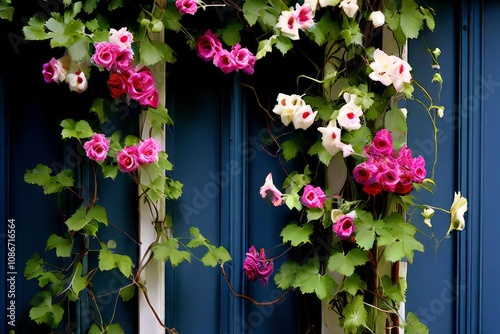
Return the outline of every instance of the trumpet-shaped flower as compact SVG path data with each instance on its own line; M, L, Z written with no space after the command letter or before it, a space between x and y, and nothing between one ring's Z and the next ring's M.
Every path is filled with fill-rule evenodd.
M341 129L337 127L335 120L331 120L327 127L319 127L318 131L322 133L322 145L332 156L336 154L341 151L343 152L343 156L346 157L350 155L354 152L352 146L341 142Z
M50 61L44 64L42 72L45 82L48 83L54 82L57 83L63 82L65 80L68 68L68 62L63 61L64 57L59 59L52 57Z
M282 194L276 187L273 182L272 175L272 173L269 173L266 178L263 186L261 186L260 190L260 194L262 198L270 202L272 205L277 206L281 205L283 203L282 198Z
M468 204L467 199L462 196L461 192L455 193L453 202L450 209L450 216L451 220L449 229L448 234L453 230L457 230L460 231L464 229L465 225L465 221L464 216L468 209Z
M284 94L279 92L277 99L277 103L273 109L274 113L281 116L281 120L284 125L287 126L293 121L294 115L299 108L304 106L305 103L300 96L295 94L289 95Z
M291 9L286 11L281 12L280 17L279 15L278 21L275 27L281 30L281 34L293 40L300 40L299 31L299 24L297 21L294 11Z
M386 86L393 85L397 92L401 92L404 88L404 84L411 82L412 77L410 72L412 69L410 65L405 61L393 55L389 56L380 49L375 49L373 56L373 61L369 66L374 71L369 74L369 76L372 80L380 82Z
M341 240L345 240L349 238L355 232L356 228L354 221L356 218L356 213L354 210L349 213L336 218L332 227L332 228L335 233ZM333 219L333 213L332 216Z
M68 73L65 80L66 82L69 86L70 90L75 92L80 93L84 92L87 88L88 86L88 82L86 77L83 71L78 70L74 73Z
M361 109L358 105L354 104L354 100L355 96L345 92L344 97L347 103L339 109L339 114L337 118L337 123L338 121L339 126L349 131L356 130L361 127L361 117L363 113Z
M311 106L307 105L303 105L305 106L301 106L294 112L293 117L293 124L296 129L302 129L306 130L308 128L313 124L318 111L312 111Z
M349 18L353 18L358 10L359 8L358 3L357 5L357 0L343 0L339 5L340 9L341 7L345 13Z
M300 200L302 204L309 208L323 208L324 203L326 199L326 196L323 190L319 187L315 187L309 184L304 187L304 190Z
M421 213L421 214L424 218L424 221L423 221L428 227L432 227L431 220L433 217L435 212L433 208L427 207L429 208L425 208Z

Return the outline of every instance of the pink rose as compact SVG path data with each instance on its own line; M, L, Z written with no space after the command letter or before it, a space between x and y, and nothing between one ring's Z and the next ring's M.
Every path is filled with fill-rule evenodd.
M235 59L234 55L230 52L227 50L223 49L218 52L214 55L213 63L222 70L222 72L226 74L238 69L238 66Z
M108 42L94 42L95 51L91 58L92 62L97 65L105 68L109 71L113 69L115 65L115 62L118 56L121 55L121 48L119 45Z
M157 90L156 90L154 78L150 69L145 66L140 67L134 72L130 74L129 81L130 87L129 94L131 98L137 101L142 105L154 105L157 98ZM154 108L159 104L156 101L156 105Z
M399 170L389 169L387 169L387 170L379 174L377 178L378 183L381 185L383 190L389 192L394 192L399 181L400 181L399 174Z
M425 159L421 156L419 156L413 159L412 167L413 171L414 182L420 183L426 178Z
M117 153L117 158L118 166L119 170L126 173L135 171L139 167L137 146L127 146L122 150Z
M215 55L222 49L222 45L218 38L217 34L213 33L211 30L207 30L204 35L200 36L197 41L197 52L198 56L206 61L210 61L214 59Z
M364 185L368 183L371 183L376 179L377 169L372 159L368 160L368 161L361 163L354 168L353 171L353 176L356 181L361 184Z
M259 279L262 286L267 286L270 277L274 269L273 261L268 259L267 258L264 250L262 247L259 253L257 252L256 248L252 245L246 255L243 266L243 269L248 279L252 282Z
M248 74L254 74L254 69L256 58L247 48L241 48L240 44L238 43L231 48L231 53L238 69Z
M122 72L130 71L133 64L134 55L132 49L130 48L125 48L118 54L116 56L115 62L111 69L114 70L118 70Z
M343 240L347 239L355 232L356 228L354 224L354 219L353 215L349 214L340 217L335 221L332 227L333 230L339 238L339 239Z
M175 0L175 4L180 14L183 15L187 14L194 15L196 12L198 8L198 3L194 0Z
M161 145L153 138L147 138L140 143L137 148L137 156L139 164L147 164L156 162L158 159L158 154L162 149Z
M104 161L107 155L109 149L110 141L106 138L104 134L94 134L92 138L84 143L83 148L85 149L87 157L92 160L99 162Z
M323 205L326 199L326 195L320 187L313 187L313 186L309 184L305 186L303 193L300 200L306 207L311 208L323 208Z

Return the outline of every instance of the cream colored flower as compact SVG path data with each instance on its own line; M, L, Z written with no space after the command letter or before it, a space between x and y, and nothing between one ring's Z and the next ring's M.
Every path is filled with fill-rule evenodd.
M435 210L431 208L427 208L425 209L424 209L422 213L421 213L424 218L424 222L427 226L432 227L431 220L433 218Z
M372 22L375 28L382 26L385 22L385 18L384 14L380 11L375 11L370 14L368 19Z
M287 126L293 121L294 115L298 108L304 106L305 104L300 95L294 94L290 95L279 93L277 99L276 98L277 103L273 109L274 113L281 116L281 120L284 125Z
M353 18L358 10L359 8L359 6L357 4L357 0L343 0L339 5L340 9L341 7L345 13L349 18Z
M465 212L467 212L468 208L468 204L467 199L462 196L460 192L454 194L454 199L450 211L450 219L451 217L450 227L448 231L448 235L452 230L456 230L460 231L464 229L465 225L465 221L464 216Z

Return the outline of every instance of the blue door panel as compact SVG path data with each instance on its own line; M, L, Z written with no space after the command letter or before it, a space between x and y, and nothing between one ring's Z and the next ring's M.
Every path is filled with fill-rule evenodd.
M423 192L417 194L426 202L447 209L451 206L457 182L456 156L457 118L459 113L456 83L459 77L457 70L459 60L458 47L459 32L456 28L460 26L458 9L453 1L442 1L431 4L436 11L436 27L434 32L427 32L417 40L410 40L408 48L409 52L409 62L412 66L414 78L429 89L429 93L435 98L435 104L445 105L445 116L441 119L437 118L438 134L438 160L435 172L436 190L433 195ZM434 241L421 233L418 239L424 244L425 253L415 252L414 263L408 266L408 285L406 311L415 313L422 322L429 327L430 333L451 334L455 333L454 323L456 302L457 278L455 274L455 236L442 242L436 255ZM422 155L426 160L427 176L431 176L434 154L434 139L433 128L425 109L417 101L408 101L408 145L416 155ZM439 59L444 83L439 102L439 85L431 82L434 73L431 69L431 57L425 49L427 47L432 50L438 46L442 53ZM435 235L439 238L446 234L449 226L449 218L445 213L436 212L432 222ZM427 233L429 229L423 224L421 214L417 211L411 218L413 222L418 222L417 226ZM421 99L424 103L428 103L424 95L415 88L415 97Z

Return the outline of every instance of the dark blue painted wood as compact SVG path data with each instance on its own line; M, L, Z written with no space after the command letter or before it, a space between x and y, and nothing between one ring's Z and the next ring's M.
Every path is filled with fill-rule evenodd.
M437 188L433 196L423 192L417 194L425 201L448 210L453 199L453 191L457 190L456 153L457 120L461 111L456 84L460 77L457 71L459 64L458 41L460 30L459 12L453 1L442 1L431 4L436 11L436 31L424 33L418 40L409 40L409 62L412 66L414 78L428 88L432 96L436 98L436 102L446 107L444 119L437 119L438 129L438 159L435 177ZM457 277L455 273L455 235L441 243L437 256L434 252L434 241L421 234L417 237L425 245L425 253L416 252L413 264L408 266L408 286L406 311L415 313L429 328L431 333L455 333L454 321L457 296ZM430 177L434 158L434 145L432 125L424 108L415 101L408 101L408 144L414 153L421 155L426 159L426 168ZM438 46L442 52L439 59L444 83L441 101L437 100L439 86L430 82L434 73L431 69L431 58L425 48L433 49ZM447 232L449 225L449 216L437 211L432 222L436 236L440 238ZM423 223L419 211L410 218L425 232L430 231ZM416 88L415 97L428 104L428 100Z

